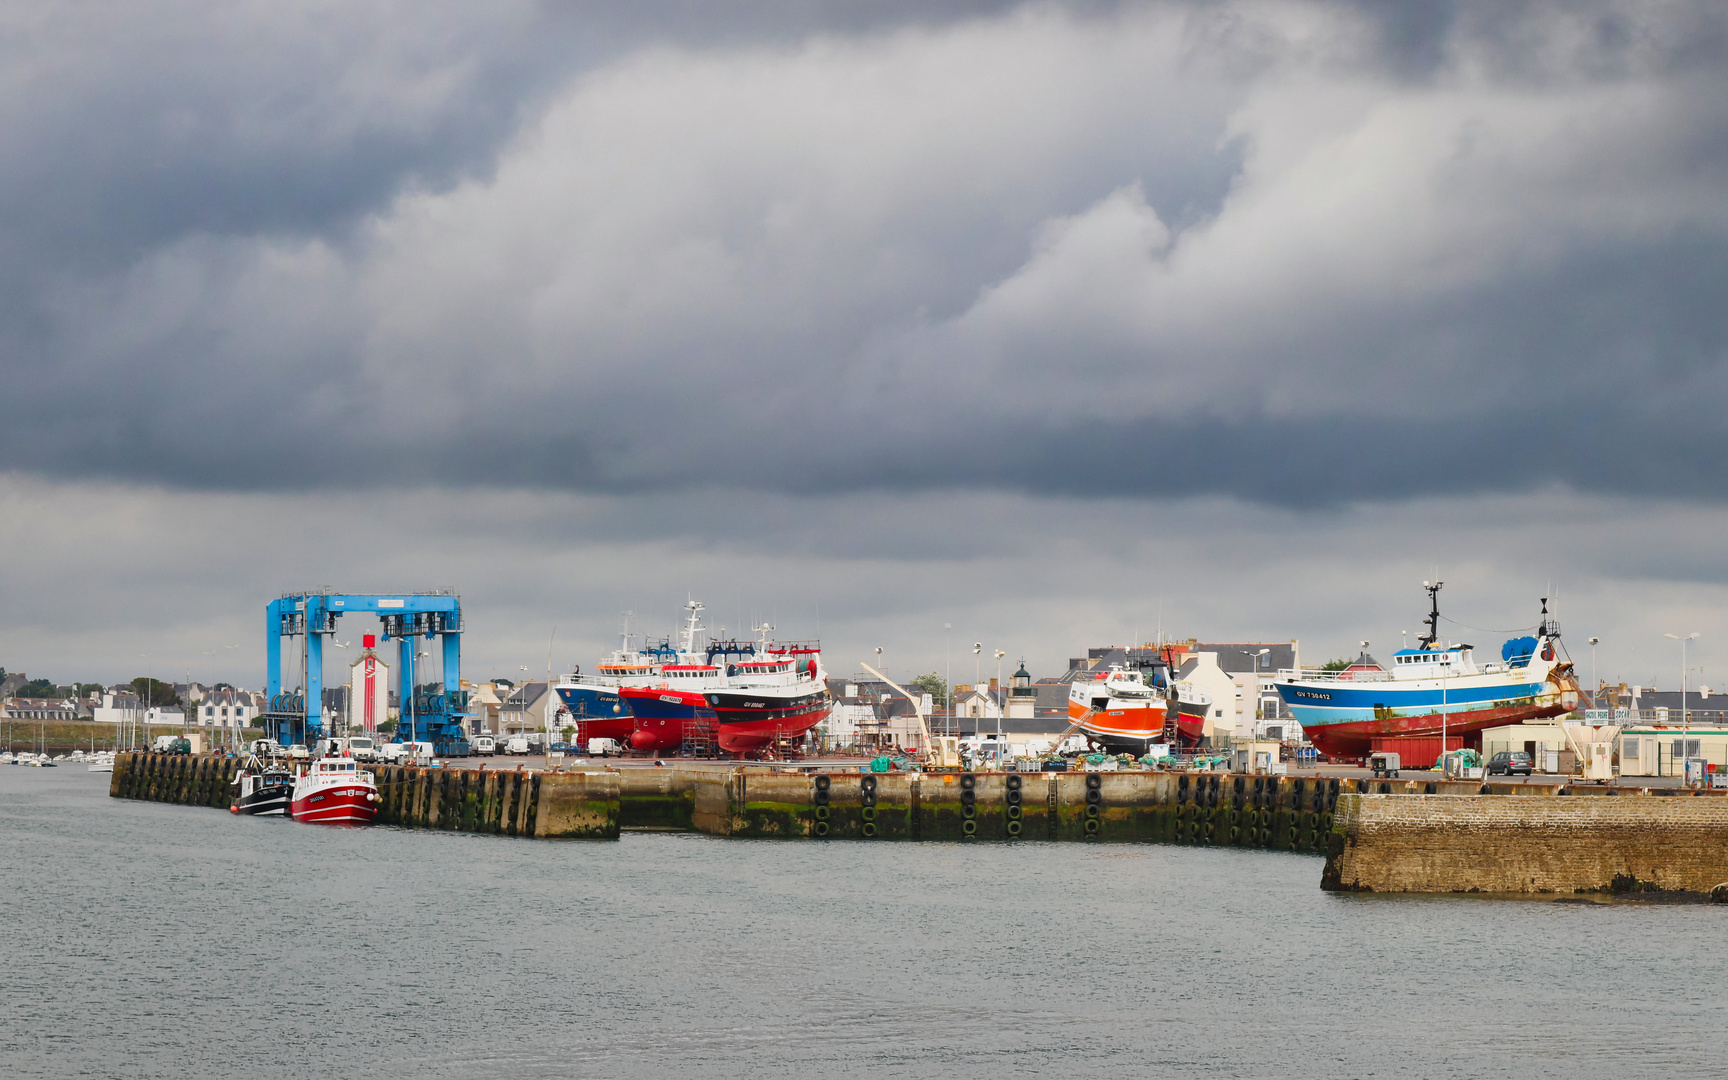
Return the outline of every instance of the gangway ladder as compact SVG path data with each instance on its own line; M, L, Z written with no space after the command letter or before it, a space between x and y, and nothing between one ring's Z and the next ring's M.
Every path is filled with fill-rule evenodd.
M715 756L715 720L706 718L693 718L685 725L684 736L679 752L684 756L698 758L710 758Z

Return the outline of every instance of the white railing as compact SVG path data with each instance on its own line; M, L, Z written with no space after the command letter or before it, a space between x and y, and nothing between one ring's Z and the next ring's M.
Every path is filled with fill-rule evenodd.
M1393 681L1391 672L1362 670L1354 671L1343 671L1302 668L1300 669L1280 669L1277 676L1280 681L1359 682L1370 682Z

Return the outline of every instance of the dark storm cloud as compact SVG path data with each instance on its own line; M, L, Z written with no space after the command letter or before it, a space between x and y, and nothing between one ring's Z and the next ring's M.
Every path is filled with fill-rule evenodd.
M282 490L405 484L543 487L615 493L731 486L790 493L983 487L1040 493L1229 494L1290 505L1543 487L1728 499L1728 479L1710 466L1727 443L1728 117L1721 13L1712 5L636 5L268 8L252 22L161 5L101 34L80 8L60 7L4 46L19 61L0 120L0 274L9 284L0 343L15 408L0 436L0 468L223 489Z

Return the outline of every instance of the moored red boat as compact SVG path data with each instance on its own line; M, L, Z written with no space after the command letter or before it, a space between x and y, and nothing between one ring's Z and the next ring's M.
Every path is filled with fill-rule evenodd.
M339 824L366 824L374 821L378 806L376 783L371 772L361 769L352 758L328 757L315 760L294 783L289 812L296 821Z

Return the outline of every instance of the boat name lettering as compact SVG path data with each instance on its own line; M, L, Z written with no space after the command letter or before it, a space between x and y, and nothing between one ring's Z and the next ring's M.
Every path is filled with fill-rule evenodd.
M1301 690L1299 689L1294 691L1294 697L1321 700L1332 700L1332 694L1328 692Z
M658 696L661 701L675 704L680 703L682 699L676 696L663 694Z

